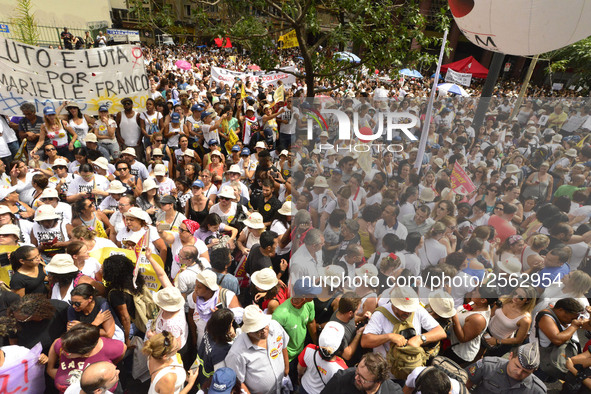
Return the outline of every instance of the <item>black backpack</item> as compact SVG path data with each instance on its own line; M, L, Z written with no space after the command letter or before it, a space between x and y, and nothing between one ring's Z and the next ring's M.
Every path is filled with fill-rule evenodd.
M424 380L425 372L435 368L445 373L449 378L457 381L460 385L460 394L468 394L468 391L466 387L468 380L468 373L456 363L447 357L442 356L438 356L433 359L431 366L425 368L417 377L415 381L415 386L413 393L421 392L421 386L431 384Z

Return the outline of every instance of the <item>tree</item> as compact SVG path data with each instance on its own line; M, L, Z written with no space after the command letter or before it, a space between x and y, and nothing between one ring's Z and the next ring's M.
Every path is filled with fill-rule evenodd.
M426 67L436 62L436 56L425 51L410 48L431 48L441 39L427 36L424 32L427 26L426 18L419 12L419 0L254 0L250 1L220 0L193 0L198 4L209 7L216 6L221 8L223 20L212 20L202 7L199 19L200 27L214 36L227 36L248 50L252 59L263 69L275 70L280 61L281 51L275 50L276 44L273 39L291 30L295 31L304 67L305 73L293 73L296 77L304 79L307 87L307 95L311 97L330 88L315 88L315 81L323 79L330 81L333 88L342 84L356 74L363 65L369 70L380 69L398 70L404 67L420 65ZM350 63L336 58L334 54L350 47L362 60L358 63ZM443 9L435 17L438 31L448 24L447 10Z
M15 16L11 20L11 24L15 30L16 36L16 40L31 45L37 45L39 37L39 32L38 27L32 8L31 0L17 0L14 11L15 11Z
M584 85L591 86L591 68L589 67L591 64L591 38L586 38L570 45L552 52L541 55L549 60L549 65L546 70L549 73L566 71L568 68L572 68L579 79L579 84Z
M173 36L183 36L187 34L187 28L178 22L176 13L171 4L162 3L162 4L152 0L147 1L143 0L128 0L128 5L129 11L137 17L138 22L137 26L142 29L159 30Z

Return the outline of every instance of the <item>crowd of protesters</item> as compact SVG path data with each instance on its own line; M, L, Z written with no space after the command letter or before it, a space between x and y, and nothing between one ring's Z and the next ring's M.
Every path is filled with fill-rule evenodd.
M381 393L544 392L558 380L569 393L591 388L591 354L585 345L589 331L591 181L590 106L583 98L539 88L516 109L517 84L499 84L480 129L472 127L478 99L438 96L431 119L426 119L428 80L392 80L371 74L308 101L304 83L259 85L238 80L231 85L216 82L211 75L212 65L245 72L253 62L237 53L187 47L145 48L151 91L144 109L126 97L118 114L101 105L97 114L83 112L79 104L68 101L37 116L34 104L23 104L20 119L0 118L0 257L3 266L11 265L10 282L0 289L0 370L19 362L35 344L43 345L38 362L46 366L46 392L87 393L122 392L177 393ZM360 129L382 130L382 111L401 112L417 120L409 130L416 142L399 130L371 142L338 140L335 116L315 122L325 109L340 110ZM141 250L160 286L154 290L143 274L134 275L135 262L116 249ZM287 53L279 66L302 67L295 52ZM419 163L420 135L425 121L428 125L426 148ZM475 189L457 188L459 168ZM182 59L193 64L190 70L179 70L174 63ZM309 119L314 119L312 138L308 137ZM104 248L116 251L105 259Z

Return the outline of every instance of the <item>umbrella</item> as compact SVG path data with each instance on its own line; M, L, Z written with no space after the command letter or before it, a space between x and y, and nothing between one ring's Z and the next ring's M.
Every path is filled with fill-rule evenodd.
M439 75L439 79L443 79L442 75L440 73ZM435 74L436 76L435 72L434 74L432 74L431 78L435 78Z
M189 61L181 60L179 60L175 62L176 67L183 70L190 70L192 67L191 63L187 62Z
M207 45L201 45L199 46L195 47L199 49L206 48L207 48Z
M334 56L337 60L341 60L350 62L355 63L359 63L361 60L358 56L352 53L348 52L336 52Z
M419 71L415 70L411 70L407 68L400 70L399 74L415 78L423 78Z
M250 65L249 64L248 69L255 71L259 71L262 69L257 65Z
M463 88L455 84L449 83L441 83L443 84L439 84L437 88L442 92L448 93L452 93L458 95L460 95L464 97L468 97L469 95Z

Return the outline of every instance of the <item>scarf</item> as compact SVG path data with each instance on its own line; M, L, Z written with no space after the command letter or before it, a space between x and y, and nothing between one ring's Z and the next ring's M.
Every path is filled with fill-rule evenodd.
M214 292L212 297L208 300L205 300L201 297L197 297L196 302L196 311L199 315L200 320L206 322L210 319L218 299L219 295L219 289Z

